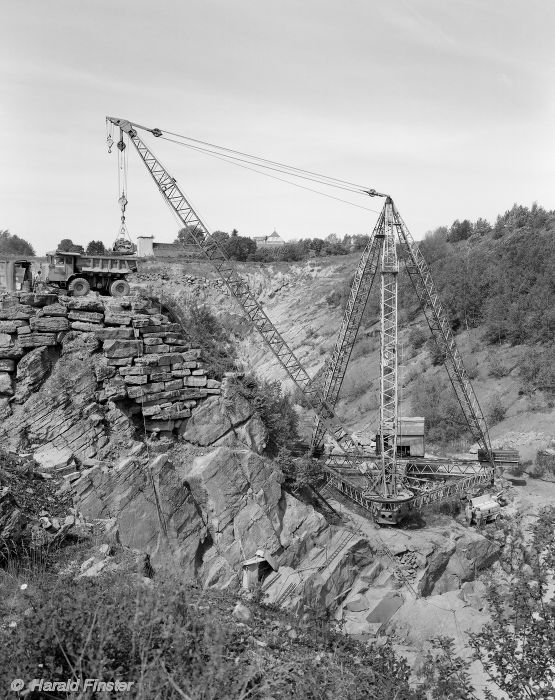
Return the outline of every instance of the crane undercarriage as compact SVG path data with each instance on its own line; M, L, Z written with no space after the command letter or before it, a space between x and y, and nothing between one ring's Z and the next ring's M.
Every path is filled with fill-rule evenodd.
M385 198L385 204L356 270L336 344L322 381L314 381L307 373L221 247L208 230L171 176L138 134L138 130L144 130L159 138L165 133L158 129L151 129L125 120L107 117L109 128L118 127L120 132L119 151L125 148L124 135L133 144L164 199L205 257L214 267L254 328L258 331L283 368L315 413L316 422L312 440L312 455L320 455L322 480L361 506L380 524L395 524L406 510L421 508L428 504L456 497L493 483L495 467L499 465L491 448L487 426L457 347L425 261L390 197L371 190L360 190L366 195ZM402 259L433 337L441 352L448 375L466 420L471 435L480 448L480 461L413 459L401 459L397 454L398 411L397 296L398 255ZM378 454L368 454L334 412L335 407L371 288L379 272L381 291L380 414ZM326 433L332 444L332 450L322 448Z

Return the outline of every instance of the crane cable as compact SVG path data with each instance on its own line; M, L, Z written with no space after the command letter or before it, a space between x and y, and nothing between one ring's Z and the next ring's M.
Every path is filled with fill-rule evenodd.
M299 183L288 180L240 163L230 157L214 153L210 151L203 149L168 138L162 137L165 140L190 149L200 152L228 163L259 174L294 186L346 204L358 208L374 213L379 214L379 211L350 201ZM354 190L347 190L354 192Z
M373 193L371 196L381 196L376 191L361 184L337 178L286 164L225 147L169 131L160 132L158 129L160 135L166 134L198 144L205 147L214 148L219 151L223 151L236 156L242 156L251 160L282 168L300 173L304 175L308 175L334 182L340 185L344 185L355 188L362 193L366 194ZM157 131L135 123L131 123L136 127L150 132Z
M359 184L310 171L231 149L168 131L162 132L158 131L156 135L171 143L197 151L231 164L312 192L373 213L380 213L376 210L310 187L273 175L258 168L275 171L288 176L299 178L356 194L362 194L366 196L384 196L374 190ZM153 133L157 131L132 122L134 127ZM176 139L183 139L193 143L186 143ZM175 139L170 138L164 134L177 137Z
M329 182L324 181L327 176L319 176L313 177L307 174L297 174L291 170L298 170L290 166L280 166L268 165L258 162L256 157L243 158L225 153L221 153L217 147L215 151L204 147L186 143L162 135L162 139L206 153L228 158L235 161L246 163L296 177L312 181L321 184L359 194L364 192L360 187ZM228 151L228 149L220 149Z

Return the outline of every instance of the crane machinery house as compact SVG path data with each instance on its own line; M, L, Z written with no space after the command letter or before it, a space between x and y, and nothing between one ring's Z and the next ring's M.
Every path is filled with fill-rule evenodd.
M425 457L424 444L424 435L425 421L424 417L399 417L397 424L397 455L401 457ZM380 437L378 433L376 436L376 453L380 454Z

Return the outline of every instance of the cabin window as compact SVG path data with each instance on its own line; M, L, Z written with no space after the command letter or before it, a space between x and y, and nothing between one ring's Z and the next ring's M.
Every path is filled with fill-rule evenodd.
M63 256L55 256L54 260L54 264L59 265L64 265L64 260Z

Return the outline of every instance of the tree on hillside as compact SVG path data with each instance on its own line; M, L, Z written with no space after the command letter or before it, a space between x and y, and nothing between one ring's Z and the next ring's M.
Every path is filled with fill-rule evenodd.
M57 247L58 250L70 252L84 253L84 247L79 244L74 244L71 239L66 238L61 240Z
M216 230L211 234L211 238L216 241L219 245L225 248L225 244L229 239L229 233L220 230Z
M0 233L0 254L5 255L35 256L35 252L31 244L16 235L12 234L7 230L2 230Z
M424 239L419 244L419 248L425 258L429 266L437 261L447 257L450 254L452 247L447 241L450 230L443 226L435 229L426 233Z
M492 227L490 223L486 219L482 218L478 218L474 225L473 229L475 234L481 237L488 234L492 232Z
M225 244L225 251L230 258L240 261L246 261L249 257L254 255L256 251L256 243L251 238L238 235L238 231L234 229L231 235Z
M86 250L86 255L106 255L106 249L103 242L100 240L97 241L93 240L88 243Z
M458 438L468 430L464 414L454 393L446 381L437 377L420 376L415 382L411 394L411 403L417 415L425 416L425 427L428 438L433 442L446 442Z
M457 219L450 227L448 240L452 242L456 242L467 239L471 236L472 232L472 226L471 222L467 218L461 222Z
M204 240L204 235L200 229L196 229L194 237L192 236L191 229L187 226L179 230L177 237L176 242L181 243L183 245L194 245L197 239Z

